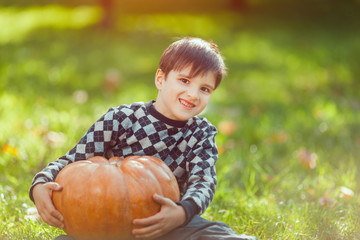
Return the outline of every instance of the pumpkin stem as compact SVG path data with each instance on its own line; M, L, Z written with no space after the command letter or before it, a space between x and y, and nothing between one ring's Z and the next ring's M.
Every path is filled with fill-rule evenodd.
M120 167L121 164L124 158L120 157L111 157L113 158L109 159L110 163L110 165L112 165L116 167Z

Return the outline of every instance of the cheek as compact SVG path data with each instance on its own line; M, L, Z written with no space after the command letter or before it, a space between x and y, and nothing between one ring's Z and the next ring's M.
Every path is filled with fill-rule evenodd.
M201 100L200 105L201 103L201 112L204 108L205 110L205 108L208 104L210 100L210 97L212 96L205 96L207 97L202 97Z
M203 98L203 102L206 104L210 101L211 95L205 95Z

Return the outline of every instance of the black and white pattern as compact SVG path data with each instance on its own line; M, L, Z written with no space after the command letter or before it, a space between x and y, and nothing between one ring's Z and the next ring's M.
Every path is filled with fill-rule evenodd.
M217 181L216 177L215 164L218 154L215 142L216 128L205 118L197 116L187 121L175 121L165 117L155 110L152 102L145 103L135 103L128 105L122 105L111 109L96 122L90 128L73 149L63 156L51 163L34 177L30 194L32 199L32 188L38 183L54 181L57 175L66 165L75 161L87 159L94 156L103 156L110 157L115 156L124 157L132 155L145 155L154 156L164 161L173 172L179 184L182 201L191 200L198 206L198 215L204 212L213 198Z

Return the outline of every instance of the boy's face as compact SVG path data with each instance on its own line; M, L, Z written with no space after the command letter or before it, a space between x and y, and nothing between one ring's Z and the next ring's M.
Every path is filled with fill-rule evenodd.
M215 76L212 72L208 72L204 75L200 74L195 77L190 77L191 66L190 66L178 71L171 70L165 79L165 73L158 69L156 75L155 84L158 89L158 96L155 105L155 109L165 116L171 119L185 121L202 112L207 105L215 88Z

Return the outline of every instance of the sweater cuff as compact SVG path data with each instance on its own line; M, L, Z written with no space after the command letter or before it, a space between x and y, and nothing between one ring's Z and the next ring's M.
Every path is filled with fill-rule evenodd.
M187 225L190 221L198 212L198 206L191 200L184 200L176 202L176 204L182 206L184 208L186 215L186 220L184 224L181 226L183 226Z

